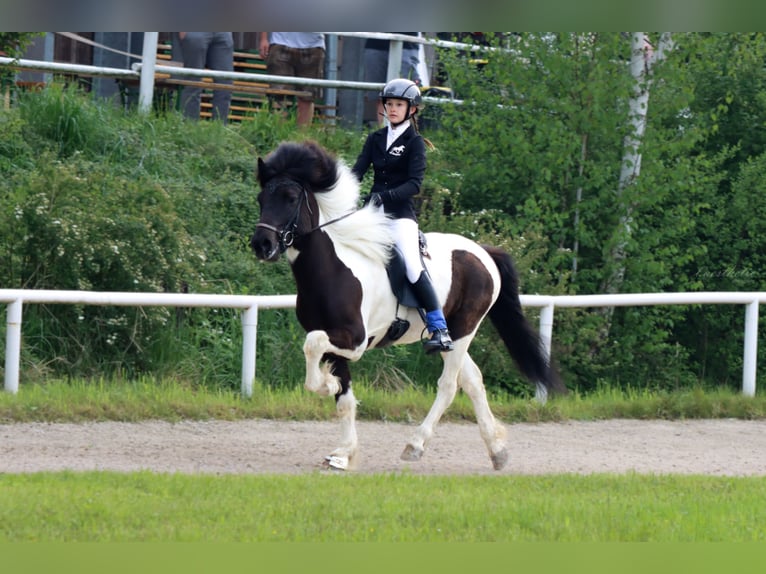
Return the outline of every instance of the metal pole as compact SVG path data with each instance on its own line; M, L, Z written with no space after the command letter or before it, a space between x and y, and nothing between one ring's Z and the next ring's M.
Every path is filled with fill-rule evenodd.
M751 397L755 395L756 385L756 369L758 338L758 328L759 306L758 301L754 301L746 305L745 320L745 334L743 364L743 372L742 393L746 396Z
M258 314L258 305L253 305L244 311L242 317L243 340L242 355L242 370L241 393L243 397L248 398L252 397L256 368L256 345Z
M18 299L9 303L7 307L7 326L6 341L5 364L5 373L4 390L13 394L18 393L21 337L22 305L22 300Z
M387 73L387 81L400 77L401 72L401 66L403 46L403 42L399 40L391 40L390 45Z
M158 32L144 32L143 53L140 82L139 101L138 107L140 112L147 113L151 110L153 98L156 57L158 42Z
M330 80L338 80L338 75L337 71L338 67L338 37L335 35L327 35L327 60L326 65L327 69L326 78ZM338 102L337 92L337 88L328 88L325 92L325 103L329 106L326 112L328 116L336 116L336 106Z

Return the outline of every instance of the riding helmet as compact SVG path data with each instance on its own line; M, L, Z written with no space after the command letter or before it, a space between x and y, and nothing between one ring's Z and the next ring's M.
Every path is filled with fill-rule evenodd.
M407 100L411 106L419 106L422 101L420 90L414 82L407 79L400 78L391 80L386 84L380 94L380 98L383 102L390 98Z

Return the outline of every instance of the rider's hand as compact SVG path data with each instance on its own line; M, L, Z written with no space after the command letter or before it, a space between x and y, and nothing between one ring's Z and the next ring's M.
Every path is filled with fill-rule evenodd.
M382 201L381 194L377 192L372 192L362 198L363 204L366 205L369 203L372 203L372 205L377 207L382 205Z

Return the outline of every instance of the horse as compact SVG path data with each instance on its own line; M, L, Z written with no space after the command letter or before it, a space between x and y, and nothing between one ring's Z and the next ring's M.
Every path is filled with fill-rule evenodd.
M360 185L346 163L312 140L282 143L264 158L257 157L257 179L261 189L257 197L261 215L249 243L258 260L275 263L285 253L291 267L297 289L296 316L307 333L303 347L305 359L305 388L322 396L334 396L342 436L339 444L322 462L326 469L345 470L357 466L356 400L352 390L349 362L357 361L367 350L420 341L425 327L422 316L416 308L404 306L396 299L388 271L394 248L387 215L371 202L360 208ZM488 315L522 374L536 386L536 397L541 401L567 391L541 344L539 336L523 315L519 297L517 273L510 255L498 248L477 243L459 234L426 233L427 255L422 258L440 299L454 344L454 350L440 353L443 363L434 403L400 455L405 462L421 460L435 427L460 387L472 401L480 433L495 471L503 468L509 460L505 427L495 419L489 405L481 371L467 351L483 319Z

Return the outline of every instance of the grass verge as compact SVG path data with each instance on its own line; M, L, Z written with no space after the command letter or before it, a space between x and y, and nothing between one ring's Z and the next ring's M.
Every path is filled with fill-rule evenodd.
M256 418L306 420L329 420L335 416L334 400L320 397L296 387L277 389L255 384L252 398L244 398L237 392L192 385L174 380L143 378L132 381L68 381L54 380L22 386L17 394L0 393L0 423L44 421L49 422L117 421L207 419L235 420ZM605 389L584 396L576 393L541 405L529 399L497 394L490 395L490 406L497 417L506 422L539 422L573 420L597 420L613 418L651 419L718 418L760 419L766 417L766 398L762 395L747 397L729 390L708 391L696 389L675 392L619 391ZM426 415L435 397L434 391L408 387L396 391L380 388L361 382L354 386L359 403L358 419L403 422L419 421ZM449 421L475 421L472 405L465 394L459 393L443 418Z

